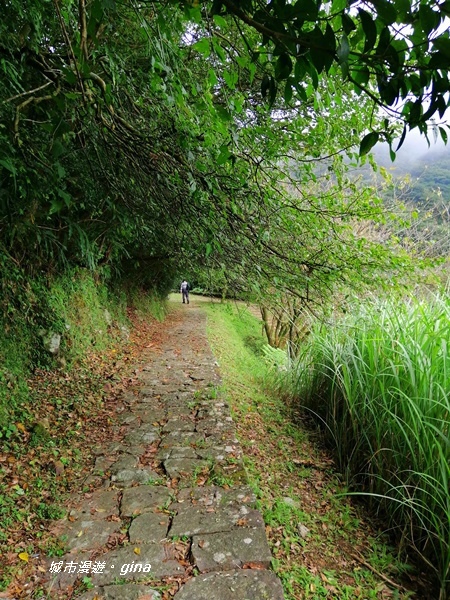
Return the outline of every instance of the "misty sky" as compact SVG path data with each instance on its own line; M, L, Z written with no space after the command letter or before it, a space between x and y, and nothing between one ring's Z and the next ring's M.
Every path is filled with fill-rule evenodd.
M430 148L428 145L426 138L416 129L407 133L404 143L398 152L395 162L392 164L389 157L389 152L387 144L379 144L373 149L373 153L380 164L389 167L406 168L407 166L420 160L428 163L432 161L436 154L442 154L443 151L447 150L449 157L449 169L450 167L450 147L445 145L439 136L436 142L432 131L429 134Z

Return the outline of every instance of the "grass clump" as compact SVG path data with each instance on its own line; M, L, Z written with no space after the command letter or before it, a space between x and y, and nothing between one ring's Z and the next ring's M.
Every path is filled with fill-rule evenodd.
M167 315L167 303L160 295L153 291L144 291L137 288L132 288L129 293L129 303L133 306L137 313L141 318L146 319L150 315L158 321L162 323Z
M337 320L331 325L315 324L295 363L284 377L282 384L302 407L317 416L325 428L335 448L339 467L347 476L348 483L367 494L381 507L390 527L398 533L400 541L414 549L435 573L440 583L440 599L448 598L450 591L450 440L450 300L446 297L436 297L426 301L412 300L405 302L381 301L355 307L351 314Z

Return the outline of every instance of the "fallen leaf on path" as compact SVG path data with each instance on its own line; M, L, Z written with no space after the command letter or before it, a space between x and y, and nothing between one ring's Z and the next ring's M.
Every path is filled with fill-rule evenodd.
M260 563L254 562L248 562L244 564L242 568L245 569L249 569L264 570L264 566Z

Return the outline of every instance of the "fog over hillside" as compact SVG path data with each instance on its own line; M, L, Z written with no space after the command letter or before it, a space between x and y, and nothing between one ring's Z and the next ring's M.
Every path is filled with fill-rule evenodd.
M438 161L448 160L449 171L450 169L450 143L446 146L440 138L435 141L432 134L430 134L430 147L424 137L415 131L408 133L403 145L398 152L394 162L390 161L389 150L387 144L377 144L373 150L373 153L378 164L399 175L418 171L431 166Z
M415 132L411 132L398 152L394 162L390 161L389 150L387 144L379 144L372 150L376 163L383 167L397 179L401 180L406 178L407 187L393 187L396 195L401 188L402 201L410 201L423 206L432 207L436 217L441 223L446 222L446 237L450 237L449 226L450 202L450 142L447 146L439 139L435 141L431 133L430 138L430 146L428 146L426 139ZM380 181L379 174L371 174L369 166L365 165L360 172L364 178ZM383 197L388 201L391 192L387 189L382 192Z

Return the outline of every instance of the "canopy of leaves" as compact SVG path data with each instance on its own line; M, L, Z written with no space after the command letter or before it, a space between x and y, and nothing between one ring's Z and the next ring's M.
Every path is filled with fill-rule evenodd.
M450 39L448 25L450 2L394 0L352 1L340 0L324 3L320 0L272 0L268 2L261 0L211 0L202 4L204 15L231 15L235 20L247 24L260 34L258 44L251 47L253 52L252 60L266 65L267 73L262 85L263 96L268 94L272 103L280 85L286 99L290 99L294 90L302 100L309 96L304 82L309 81L317 88L321 75L340 70L344 79L352 84L357 94L366 93L391 116L403 120L404 128L401 144L407 129L417 127L426 134L429 120L438 117L442 119L449 102L450 82L448 68L450 57ZM388 119L380 130L368 133L361 143L361 154L366 153L383 135L391 145L394 135ZM443 140L447 141L447 131L441 126L440 131Z
M312 2L267 4L269 21L250 3L241 3L238 9L228 2L200 6L112 0L49 1L7 0L0 28L0 60L2 79L0 90L0 226L3 256L31 273L54 272L73 264L105 269L167 291L175 275L191 266L214 268L238 289L264 294L271 287L286 289L306 299L328 293L336 282L362 278L372 282L388 268L388 279L403 262L385 242L382 246L354 232L353 222L359 219L383 219L382 207L368 190L360 190L347 179L341 149L355 158L355 149L369 126L383 127L374 111L373 91L369 84L354 85L356 60L377 72L377 64L390 66L394 59L384 46L395 18L388 23L380 7L372 16L377 35L371 34L362 7L356 15L341 4L323 10ZM440 78L434 101L442 105L445 76L434 62L426 73ZM348 61L347 83L331 67L336 60L343 67ZM288 38L302 34L306 46L296 50ZM420 72L422 58L408 55ZM362 155L370 148L366 135L361 144ZM286 82L282 99L276 93L281 81ZM443 50L430 46L432 56L441 56ZM318 40L330 48L322 53ZM412 124L406 107L403 116ZM263 32L256 22L265 22Z

